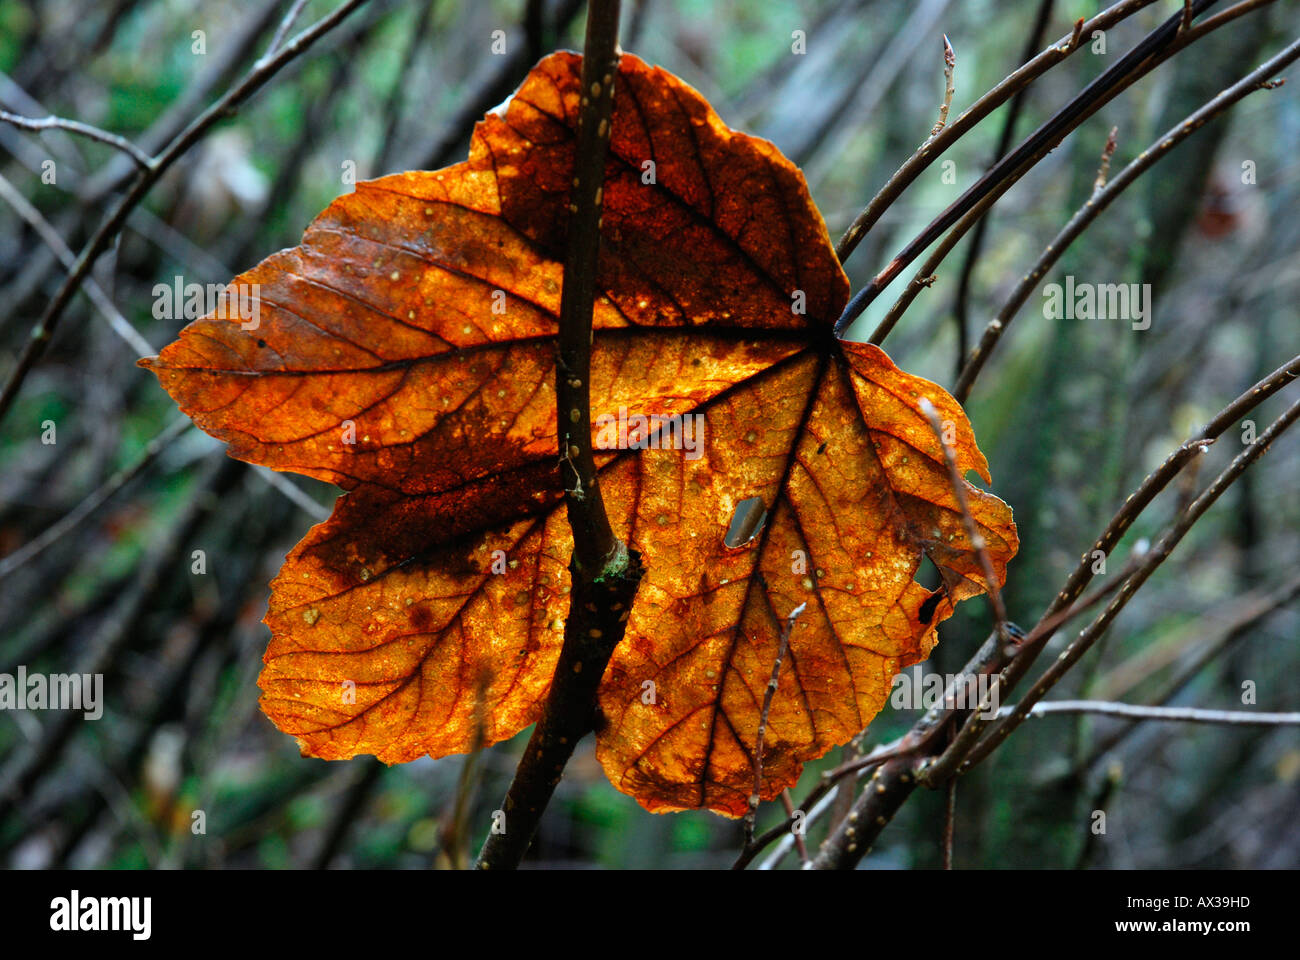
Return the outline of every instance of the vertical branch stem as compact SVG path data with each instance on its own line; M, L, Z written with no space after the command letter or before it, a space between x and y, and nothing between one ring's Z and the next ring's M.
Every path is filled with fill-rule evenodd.
M582 72L582 94L560 313L557 366L557 404L560 468L574 547L570 563L571 593L564 640L542 717L533 731L503 805L504 829L498 816L477 860L478 869L513 869L520 863L577 742L597 725L596 693L610 656L622 638L641 575L640 557L614 535L601 496L591 443L589 379L602 195L618 59L619 0L592 0L589 6Z

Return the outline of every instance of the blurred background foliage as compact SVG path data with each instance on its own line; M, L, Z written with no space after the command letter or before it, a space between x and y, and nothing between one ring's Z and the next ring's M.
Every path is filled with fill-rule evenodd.
M293 476L293 487L225 457L216 441L180 425L149 446L181 414L85 297L79 298L0 431L0 558L22 548L99 489L112 495L68 533L0 578L0 672L98 670L106 675L103 719L11 712L0 716L0 862L11 866L442 867L480 844L528 733L481 754L387 768L370 757L337 764L304 758L256 709L267 585L283 555L333 501L327 485ZM1013 620L1032 623L1124 498L1165 455L1240 392L1295 353L1300 336L1300 107L1291 86L1252 95L1158 164L1086 233L1047 280L1153 284L1154 324L1140 333L1123 321L1047 320L1035 294L975 388L968 408L1000 495L1013 506L1023 542L1005 593ZM575 0L371 0L202 141L152 191L93 275L128 321L156 349L183 324L153 317L155 283L220 283L285 245L340 191L349 162L360 178L463 159L473 120L505 98L539 56L557 47L581 48L582 3ZM1042 0L676 0L625 0L623 46L697 86L730 125L767 137L803 166L833 238L931 130L943 91L941 35L951 38L957 57L954 115L1017 66ZM1300 867L1300 737L1295 728L1222 728L1054 716L1029 723L958 788L956 866ZM1254 681L1260 710L1297 709L1300 695L1296 569L1300 560L1299 444L1289 435L1214 507L1056 694L1240 709L1242 682ZM263 51L289 3L222 0L0 0L0 106L22 115L80 118L155 150L241 75ZM1295 1L1264 5L1175 57L1091 118L995 206L969 288L967 329L976 339L1035 256L1090 192L1108 130L1118 128L1115 171L1173 124L1289 41L1299 20ZM527 862L531 865L630 868L726 867L740 848L740 825L706 814L649 815L606 783L586 742L569 767ZM123 156L79 137L0 127L0 173L78 250L132 170ZM950 151L952 182L937 163L896 203L847 265L856 289L989 165L1007 109L1002 107ZM63 275L57 259L9 204L0 202L0 369L7 370ZM901 366L951 387L958 350L953 310L967 242L962 242L886 344ZM1160 0L1036 81L1024 101L1016 142L1181 4ZM928 793L908 803L863 864L869 868L937 866L944 798ZM975 601L945 625L929 670L957 671L991 626L986 603ZM1181 482L1154 504L1110 559L1118 567L1137 541L1155 537L1191 486ZM1052 5L1048 43L1103 4L1061 0ZM867 731L866 746L901 736L917 714L887 708ZM1232 430L1202 458L1202 481L1241 449ZM912 274L908 270L854 328L864 339ZM795 802L843 753L809 766ZM1288 399L1274 396L1253 417L1260 432ZM311 0L298 28L333 9L329 0ZM507 54L490 55L492 31L506 31ZM1107 811L1107 834L1092 834L1093 810ZM791 54L794 30L807 32L807 54ZM763 810L759 829L784 817L774 803ZM206 812L206 834L191 832L193 810ZM41 443L43 421L57 425L57 443ZM455 828L456 797L464 794L464 830ZM56 183L41 181L44 161L55 160ZM194 550L205 551L206 573L194 574Z

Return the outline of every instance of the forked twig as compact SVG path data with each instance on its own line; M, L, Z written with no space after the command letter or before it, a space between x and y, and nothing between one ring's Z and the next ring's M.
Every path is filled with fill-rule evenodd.
M1168 531L1142 560L1138 570L1126 580L1120 592L1105 609L1050 665L1027 692L1010 715L999 723L971 752L958 772L968 770L989 755L1028 715L1030 710L1087 651L1106 630L1136 591L1167 558L1192 526L1245 469L1266 452L1273 441L1300 418L1300 400L1290 407L1224 469L1192 505L1182 512Z
M954 143L1015 94L1072 53L1076 48L1067 35L1045 49L979 98L932 141L927 140L901 165L858 215L836 245L836 253L841 262L846 262L866 234L908 186ZM1085 23L1076 26L1073 36L1077 36L1084 30L1106 30L1156 0L1121 0Z
M156 164L156 159L127 139L123 137L82 122L55 116L48 116L44 118L32 118L19 115L0 109L0 120L22 129L37 132L55 129L73 133L112 147L130 157L141 170L149 170Z
M1206 444L1237 423L1245 413L1300 376L1300 356L1296 357L1253 386L1221 410L1195 438L1177 448L1125 501L1094 544L1092 551L1085 553L1039 621L1039 627L1075 603L1093 575L1093 553L1098 550L1106 555L1157 495ZM856 800L849 818L835 827L813 860L813 869L851 869L917 786L917 761L902 757L885 762L875 773L876 789L864 791ZM1023 676L1052 635L1037 628L1029 634L1036 639L1022 644L1011 660L1003 659L1003 645L993 635L962 672L969 674L1002 672L1001 689L1010 691ZM945 724L952 714L945 716L936 707L920 719L903 739L926 737ZM1124 590L1124 597L1132 596L1132 590Z

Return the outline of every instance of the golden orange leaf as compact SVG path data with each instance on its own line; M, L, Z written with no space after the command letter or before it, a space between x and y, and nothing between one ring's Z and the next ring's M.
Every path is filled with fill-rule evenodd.
M598 755L613 784L653 810L704 807L742 815L752 786L754 737L782 617L803 601L764 740L763 798L793 783L803 764L859 732L882 706L892 675L927 655L954 603L986 589L943 466L941 447L917 404L927 397L953 429L959 470L989 475L961 407L937 386L899 371L879 348L836 340L831 330L849 289L800 173L771 144L728 129L697 93L677 78L625 54L619 70L606 176L592 352L591 399L597 446L611 439L603 416L675 417L703 432L677 436L679 449L601 449L600 480L614 531L642 553L647 569L626 633L602 682ZM563 636L571 543L557 467L554 355L578 112L580 57L562 52L540 61L501 114L489 114L475 130L469 161L437 172L404 173L357 185L313 222L298 247L275 254L234 282L256 286L257 320L206 316L147 364L188 415L242 459L331 481L349 491L290 554L272 586L262 709L309 754L332 759L370 752L389 763L470 750L481 715L484 743L501 741L538 719ZM1018 543L1007 506L969 484L967 493L1000 582ZM759 496L768 518L750 543L724 544L737 504ZM940 569L945 586L930 592L913 579L924 556Z

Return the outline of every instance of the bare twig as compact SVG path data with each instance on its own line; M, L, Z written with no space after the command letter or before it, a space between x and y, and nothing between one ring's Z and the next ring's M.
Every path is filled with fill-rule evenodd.
M824 772L819 783L805 798L797 809L805 812L804 825L810 825L830 804L829 793L837 784L849 777L856 779L866 771L895 758L916 753L923 741L905 743L901 740L878 748L867 756L848 761L831 771ZM744 869L758 853L777 840L791 835L795 810L787 811L787 818L759 836L745 846L733 865L732 870Z
M762 781L762 754L767 724L773 699L778 687L781 666L789 645L790 635L797 619L806 607L806 603L801 603L786 616L779 636L777 652L774 659L771 675L765 693L758 724L754 752L754 783L748 802L748 809L744 818L745 846L752 844Z
M955 91L954 77L955 69L955 53L946 34L943 36L944 52L945 95L940 107L939 116L931 132L931 138L936 137L946 126L951 104Z
M1102 151L1098 169L1094 182L1093 189L1094 196L1105 187L1108 179L1111 160L1117 146L1117 138L1118 128L1113 126L1110 131Z
M1007 621L1006 611L1001 596L994 568L987 551L987 545L971 512L964 482L958 469L953 449L945 436L943 425L934 406L928 399L923 397L920 401L920 407L940 443L948 473L951 486L960 509L969 542L976 555L985 578L985 584L995 619L995 628L1001 633Z
M187 126L159 155L148 169L140 171L132 186L103 221L81 251L69 273L35 325L0 394L0 421L10 409L27 375L43 354L67 306L100 255L104 252L125 223L131 212L168 168L205 135L212 126L231 115L239 105L259 89L274 75L367 0L345 0L335 10L293 38L276 55L254 67L243 79Z
M801 861L806 864L810 859L803 833L796 833L792 832L793 840ZM782 791L781 799L788 818L794 819L795 809L789 788Z
M330 517L331 510L313 499L294 483L281 473L268 467L254 464L252 467L254 474L301 509L317 523Z
M954 319L957 329L957 357L956 364L958 373L968 352L968 310L970 286L975 265L979 260L989 219L981 216L974 228L959 279L954 304ZM1011 99L990 165L1001 159L1009 150L1019 116L1026 99L1028 87L1021 87ZM1042 45L1054 6L1054 0L1040 0L1033 27L1027 37L1019 62L1028 62ZM1076 46L1084 20L1081 16L1076 22L1075 34L1071 39L1071 49Z
M1192 659L1175 673L1151 699L1154 705L1164 705L1174 698L1197 674L1220 655L1236 640L1249 634L1257 624L1300 595L1300 576L1296 576L1281 587L1262 595L1248 595L1239 611L1222 629L1218 636L1203 645ZM1077 776L1087 771L1118 746L1137 728L1131 724L1120 729L1095 746L1086 758L1077 764L1071 776ZM1130 690L1138 681L1133 679L1123 687ZM1107 689L1114 689L1118 684L1108 682Z
M1226 710L1180 707L1135 705L1108 701L1087 700L1041 701L1028 710L1028 715L1036 717L1057 714L1094 714L1140 721L1184 722L1205 724L1255 726L1283 726L1300 725L1300 712L1260 712L1241 710ZM1018 704L1001 707L1000 715L1009 716L1021 709Z
M837 244L836 253L841 262L846 261L867 233L908 186L954 143L1012 96L1072 53L1078 46L1071 43L1071 36L1065 36L1047 48L992 88L969 107L937 137L922 144L899 168L880 189L846 231ZM1103 11L1086 23L1076 26L1073 37L1085 30L1106 30L1156 0L1124 0Z
M283 0L263 0L257 5L244 4L228 27L222 30L223 40L219 49L204 57L205 64L183 91L135 140L145 151L157 154L187 126L193 116L201 112L219 86L229 82L238 66L253 52L260 39L275 23ZM126 187L134 168L125 157L116 156L76 189L84 204L95 204Z
M1300 58L1300 41L1296 41L1240 81L1223 91L1169 130L1100 189L1094 192L1050 242L987 327L979 343L967 361L953 389L954 397L964 402L981 370L1006 329L1042 279L1064 252L1113 201L1142 174L1186 138L1249 94L1259 89L1273 89L1269 82L1278 70ZM1213 17L1196 29L1206 29L1213 21Z
M971 228L984 223L986 214L992 206L1015 181L1010 179L976 205L943 237L887 312L867 341L878 345L883 342L922 290L930 288L937 278L938 267L956 245ZM1025 170L1035 161L1028 161Z
M939 264L965 232L982 219L993 203L1025 175L1070 132L1130 86L1177 52L1209 32L1254 9L1277 0L1244 0L1177 37L1164 49L1141 63L1129 74L1098 94L1096 99L1084 104L1069 123L1014 165L1006 158L985 174L986 179L999 167L1004 167L1000 176L980 191L973 187L957 201L928 227L927 232L954 216L961 216L917 275L924 283L912 282L871 336L869 342L879 345L923 286L928 286ZM884 270L856 295L836 328L842 333L846 318L849 322L884 289L875 282L883 279L886 285L931 242L939 237L943 228L920 236ZM1075 112L1086 90L1039 129L1017 149L1018 153L1068 113ZM982 199L975 201L968 198L983 192ZM973 204L963 213L963 203Z
M444 166L454 158L484 113L499 103L517 87L532 65L530 33L526 28L522 43L514 43L497 70L493 71L478 89L466 97L462 106L451 120L429 141L414 148L406 161L409 166L427 169L435 169ZM561 0L553 14L553 32L558 35L563 33L583 7L582 0Z
M23 546L0 558L0 581L67 534L150 465L164 449L193 423L187 417L181 415L150 440L133 462L115 473L67 514Z
M1072 51L1078 48L1085 26L1085 18L1080 17L1076 20L1072 34L1068 42L1068 50Z
M113 667L134 635L132 629L140 614L154 598L168 571L175 568L177 558L218 500L217 496L204 495L191 498L161 538L150 547L128 589L116 599L110 611L99 620L74 668L75 673L105 674ZM74 711L55 712L42 727L38 738L29 749L12 754L0 772L0 824L16 811L20 811L41 778L57 763L82 721L82 714ZM205 471L200 491L220 494L242 472L238 461L230 460L223 463L213 463Z
M72 269L75 263L75 257L60 235L38 210L5 178L0 174L0 194L37 233L66 269ZM107 321L114 332L138 354L147 355L154 353L154 349L117 309L112 300L92 277L87 277L84 283L86 295L97 310Z
M470 751L465 757L460 769L455 796L440 833L442 848L440 860L450 869L465 869L467 865L468 847L468 815L477 783L477 773L485 738L486 724L487 693L491 676L486 670L478 675L475 685L475 698L473 715L474 735Z
M0 109L0 120L22 129L38 132L53 129L64 130L112 147L129 156L141 170L151 169L157 160L130 141L118 135L79 121L53 116L42 118L31 118L22 116Z
M1051 637L1051 632L1041 628L1075 603L1093 576L1094 552L1109 553L1154 498L1179 473L1184 465L1216 438L1236 424L1245 413L1300 376L1300 355L1254 385L1219 412L1195 438L1177 448L1127 499L1080 562L1019 649L1010 651L994 633L963 670L964 675L997 674L1001 690L1010 690L1020 680ZM851 869L917 786L917 756L932 750L936 733L950 722L954 713L935 705L900 741L923 741L925 745L908 755L891 758L876 771L876 789L864 791L856 800L851 815L835 827L812 862L815 869ZM949 762L955 767L956 754L949 754ZM968 726L979 719L972 715Z
M306 4L308 0L295 0L281 21L265 53L259 62L264 61L275 54L280 48L289 31Z
M848 327L892 280L926 248L1005 179L1023 166L1026 160L1049 149L1115 93L1154 66L1154 57L1170 48L1177 38L1180 15L1166 21L1094 80L1015 149L1000 160L911 241L865 286L855 294L836 323L836 334L842 336ZM1193 0L1198 13L1219 0ZM1193 31L1188 30L1185 37L1193 38Z
M1297 401L1244 450L1178 518L1161 540L1143 558L1138 570L1126 580L1123 588L1100 615L1058 656L1027 692L1010 715L1001 721L972 751L959 771L969 770L995 750L1026 717L1031 709L1087 651L1110 625L1136 591L1165 560L1190 528L1247 467L1266 452L1273 441L1300 417L1300 401Z
M356 757L361 767L360 772L355 773L331 815L324 829L321 843L313 853L309 865L310 869L323 870L328 869L348 835L365 809L387 766L375 757Z

